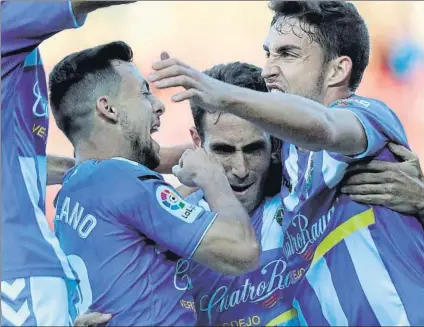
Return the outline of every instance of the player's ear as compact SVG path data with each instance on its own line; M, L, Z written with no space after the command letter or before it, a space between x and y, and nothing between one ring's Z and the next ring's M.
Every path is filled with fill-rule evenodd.
M115 107L111 105L110 100L107 96L102 96L97 99L96 106L96 110L100 116L107 120L111 122L116 123L118 122L118 115Z
M197 127L191 127L190 130L191 137L193 142L193 144L196 149L201 147L202 146L201 141L201 139L196 128Z
M351 75L352 67L352 61L350 57L346 56L341 56L330 61L328 65L327 76L327 85L330 87L334 87L341 86L344 84L348 84Z

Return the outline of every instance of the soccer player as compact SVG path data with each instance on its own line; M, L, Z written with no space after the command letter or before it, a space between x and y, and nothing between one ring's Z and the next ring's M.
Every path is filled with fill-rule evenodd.
M2 224L1 317L1 326L64 326L68 324L68 300L67 281L75 279L57 240L49 229L45 216L46 160L46 141L48 133L48 106L45 75L38 47L42 41L63 30L80 27L84 22L87 14L99 8L130 2L122 1L111 2L107 1L51 2L28 1L23 2L1 1L2 18L1 27L2 40L1 44L2 116Z
M210 159L203 149L185 152L173 172L186 186L202 188L211 208L211 213L187 202L153 170L160 162L158 145L150 135L157 130L164 108L150 92L149 86L133 63L131 47L122 42L113 42L69 55L54 67L49 80L51 107L58 126L70 140L76 151L77 165L67 173L56 204L55 230L61 245L80 281L75 299L76 315L89 309L113 314L110 325L129 326L194 326L196 317L192 294L181 286L186 278L174 274L180 257L193 260L222 273L238 275L256 268L259 258L259 247L249 216L232 191L221 165Z
M212 157L223 165L235 195L249 212L256 233L261 245L262 252L259 269L240 276L223 275L204 266L185 259L180 259L177 265L176 274L184 277L184 281L179 287L192 289L197 313L197 326L211 326L275 325L297 323L295 311L282 312L279 303L284 295L284 283L298 279L302 275L302 271L284 271L285 265L281 251L283 236L281 225L283 217L279 193L282 179L278 179L278 170L282 170L280 163L271 157L275 149L271 153L271 140L269 134L264 133L252 124L231 114L223 114L209 113L201 108L193 105L192 110L196 128L191 129L192 139L196 148L201 147ZM367 164L367 169L386 168L382 173L365 173L354 175L348 180L348 187L368 189L369 180L383 184L386 180L391 181L394 173L398 171L392 167L402 168L413 177L421 173L415 156L399 146L391 146L391 150L406 161L402 163L392 163L377 161ZM220 81L262 92L268 92L261 75L261 68L244 63L237 62L225 65L217 65L205 72L205 74ZM92 325L94 321L100 323L108 322L97 313L92 313L78 317L76 326ZM186 201L210 210L201 190L185 198ZM401 182L397 187L400 191L409 185ZM364 169L363 164L359 169Z
M387 147L389 141L407 146L406 136L401 124L393 112L380 101L359 96L354 93L360 82L369 59L369 36L365 23L352 3L331 1L318 2L275 1L270 4L275 13L264 47L267 59L263 73L270 93L256 92L217 81L197 71L174 58L153 64L154 72L148 78L159 88L182 86L186 89L172 97L177 102L189 99L196 105L212 112L228 112L249 120L284 141L282 152L283 164L283 186L281 192L284 211L283 229L285 234L283 256L287 262L287 270L304 271L300 279L284 289L283 310L295 307L301 325L411 325L424 323L424 313L420 308L420 300L424 295L424 237L421 226L416 219L379 206L362 205L339 193L339 186L349 165L359 160L374 158L389 161L396 160Z
M256 270L240 276L233 276L219 273L195 262L181 259L177 267L176 276L187 276L185 287L192 287L197 314L197 326L259 325L263 326L269 323L276 323L281 313L280 302L282 295L284 282L283 278L285 263L282 259L282 247L283 235L281 225L283 217L279 191L281 187L281 162L271 156L280 149L274 145L270 135L251 123L232 114L209 113L200 107L193 106L192 110L196 128L191 130L193 142L196 148L203 148L207 154L223 165L228 180L235 195L249 213L262 250L260 264ZM255 66L238 62L225 65L217 65L204 73L209 76L224 82L262 92L267 92L266 86L261 76L261 69ZM188 202L200 205L209 211L210 209L202 191L198 191L186 198ZM295 278L293 273L286 278Z

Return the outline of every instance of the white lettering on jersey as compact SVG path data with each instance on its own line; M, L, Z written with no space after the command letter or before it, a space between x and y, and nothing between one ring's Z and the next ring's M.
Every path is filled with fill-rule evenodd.
M79 202L75 202L75 204L70 215L69 216L70 209L70 205L71 199L68 197L66 197L63 202L59 212L56 213L55 220L63 221L70 226L76 231L81 238L86 239L90 234L93 230L97 224L97 219L93 215L89 214L85 215L82 219L84 208Z

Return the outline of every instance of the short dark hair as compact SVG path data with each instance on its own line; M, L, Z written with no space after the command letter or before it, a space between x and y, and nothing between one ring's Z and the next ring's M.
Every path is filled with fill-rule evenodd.
M364 72L369 62L370 50L370 42L368 29L364 21L353 4L345 1L291 1L271 0L269 6L275 13L270 26L276 27L281 17L294 18L300 22L300 28L306 33L323 48L327 62L339 56L347 56L351 58L352 62L352 70L349 85L350 90L355 91L360 83Z
M238 62L235 62L227 64L220 64L212 67L211 69L204 71L205 74L213 78L226 83L262 92L267 92L267 88L264 80L261 76L262 69L252 64ZM198 133L202 141L204 140L204 119L206 112L205 110L191 103L191 108L195 125Z
M50 102L55 119L58 126L71 141L75 141L76 134L82 131L90 122L89 118L93 111L93 105L100 93L105 94L118 95L121 77L112 64L113 59L127 62L131 62L133 57L132 49L124 42L117 41L101 45L68 55L54 67L49 77Z

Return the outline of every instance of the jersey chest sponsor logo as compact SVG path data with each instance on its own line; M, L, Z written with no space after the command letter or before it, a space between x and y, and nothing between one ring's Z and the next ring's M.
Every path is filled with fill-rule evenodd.
M231 310L234 311L237 306L248 303L259 305L258 310L271 309L283 298L284 290L297 283L306 271L303 269L286 272L287 264L283 259L279 258L264 265L256 271L240 277L233 277L240 280L236 283L229 283L225 285L220 285L209 294L196 296L201 299L199 305L200 314L206 313L210 324L216 322L215 314ZM176 267L176 272L174 278L174 286L180 290L188 290L193 288L191 279L189 275L189 269L190 261L181 258Z
M317 241L319 241L325 232L328 224L330 221L335 211L335 207L333 205L327 213L318 218L315 222L311 224L308 218L304 215L298 214L293 217L291 224L285 233L283 248L283 252L287 261L294 255L301 255L304 259L308 261L312 260L315 250Z
M192 223L200 216L204 209L200 207L190 204L182 199L180 196L169 187L162 185L157 188L156 193L156 198L161 207L169 213L179 219L187 223Z

